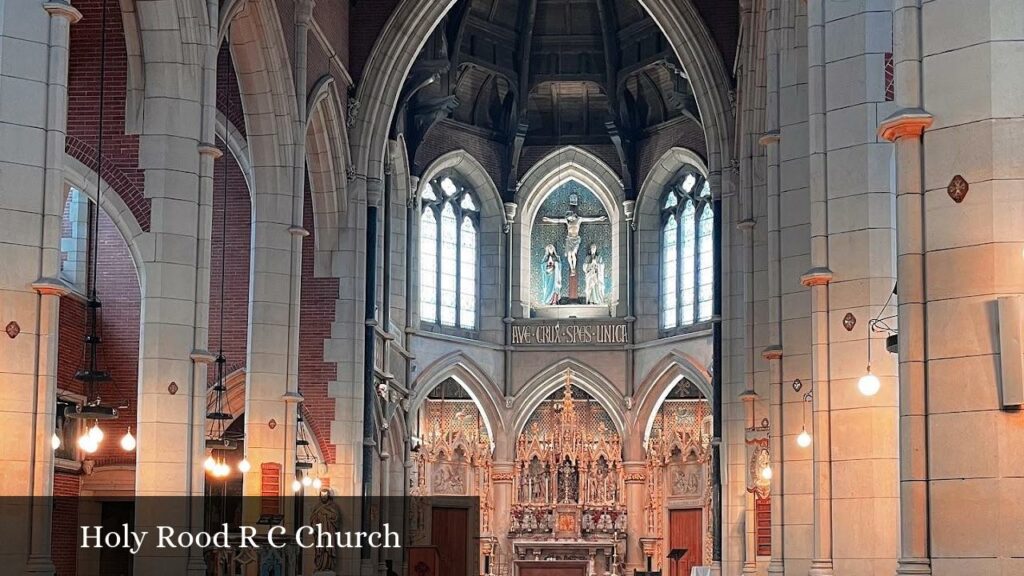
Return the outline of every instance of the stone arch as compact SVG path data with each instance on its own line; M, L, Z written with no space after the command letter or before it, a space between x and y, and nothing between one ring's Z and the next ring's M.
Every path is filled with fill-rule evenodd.
M473 188L481 202L481 212L488 218L496 217L505 222L504 211L499 191L487 171L473 155L464 149L459 149L445 153L434 160L423 172L419 180L420 185L429 181L445 170L450 169L459 173Z
M439 384L448 378L453 378L470 394L481 413L493 443L495 455L504 454L508 447L507 425L501 408L499 390L478 364L461 351L453 351L435 361L420 373L415 381L406 414L406 427L411 430L418 413L430 392Z
M662 262L661 205L662 194L675 177L680 168L688 164L693 166L707 178L708 172L704 159L694 151L679 147L673 147L665 152L652 167L641 186L638 194L634 220L635 239L638 246L651 246L656 247L657 258L641 258L634 262L637 292L641 291L645 288L642 284L647 283L657 296L650 301L637 302L636 338L641 341L652 340L664 335L661 328L661 287L660 283ZM720 214L714 216L721 218Z
M244 135L225 116L222 112L218 111L216 117L216 136L226 143L228 151L235 160L242 172L251 198L253 189L253 181L252 166L248 142Z
M572 370L575 384L595 398L608 414L616 428L616 432L625 437L628 432L628 422L624 411L622 395L615 385L601 374L571 358L566 358L551 365L530 379L515 396L515 416L509 431L512 443L521 434L528 420L542 402L564 385L565 370Z
M347 130L341 112L336 80L331 76L326 74L317 81L306 103L308 123L305 139L309 182L313 205L315 234L314 241L318 255L327 253L337 249L340 241L339 232L345 213L348 209L347 186L347 174L350 164ZM317 257L317 274L322 276L330 273L330 258Z
M643 458L643 446L646 442L658 411L666 397L675 385L685 378L694 384L709 403L712 402L715 394L711 384L711 376L707 369L701 368L702 363L691 355L672 350L653 366L640 383L634 396L634 405L630 424L631 430L629 441L626 446L627 454L634 460Z
M694 166L707 178L708 170L705 160L695 152L687 148L673 147L665 152L657 161L649 172L640 188L637 200L635 223L637 230L641 230L645 227L654 230L658 228L657 224L653 225L647 224L650 219L658 214L662 193L675 176L679 169L688 164Z
M153 260L152 243L145 241L146 235L131 210L120 196L105 180L101 179L102 196L100 206L114 224L125 242L132 257L141 294L146 294L146 262ZM93 202L98 201L96 172L69 154L64 155L64 179L85 194Z
M611 236L613 261L610 268L615 272L609 302L617 302L627 276L620 269L625 259L623 251L625 242L620 240L625 237L624 224L620 208L624 197L623 183L616 173L604 162L589 152L575 146L565 146L547 155L530 168L520 181L517 196L519 208L515 234L519 239L519 266L513 270L513 293L517 294L523 316L527 316L532 305L530 298L532 267L531 257L532 251L531 232L536 215L541 205L551 192L567 181L574 180L589 188L601 202L608 215L612 232Z
M290 168L294 161L291 147L296 140L294 119L297 111L294 85L285 37L276 7L267 0L250 0L234 11L230 22L230 33L226 37L230 44L231 56L237 76L244 114L253 177L251 191L255 195L292 189ZM264 217L256 215L258 203L254 202L254 222ZM291 204L285 204L289 212Z
M426 39L455 2L451 0L403 0L391 15L369 57L364 78L360 83L357 100L362 110L355 127L354 158L357 172L365 179L376 178L381 172L381 160L390 125L405 78ZM701 113L708 149L710 173L714 188L719 188L719 179L724 168L731 165L733 113L730 94L732 85L729 72L707 26L692 1L660 0L639 0L669 41L690 81Z

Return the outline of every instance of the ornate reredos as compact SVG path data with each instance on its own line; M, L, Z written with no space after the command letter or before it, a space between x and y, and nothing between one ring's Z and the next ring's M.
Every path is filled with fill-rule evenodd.
M562 461L567 457L575 464L595 462L602 457L609 462L622 462L622 441L610 417L601 405L586 392L573 384L573 372L567 369L560 395L554 393L541 403L527 421L516 443L516 463L526 462L535 457L546 462Z

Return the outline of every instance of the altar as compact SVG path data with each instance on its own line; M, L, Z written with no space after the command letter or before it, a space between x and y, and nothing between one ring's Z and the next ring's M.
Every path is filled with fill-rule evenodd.
M587 576L587 563L582 561L522 561L516 563L516 576Z

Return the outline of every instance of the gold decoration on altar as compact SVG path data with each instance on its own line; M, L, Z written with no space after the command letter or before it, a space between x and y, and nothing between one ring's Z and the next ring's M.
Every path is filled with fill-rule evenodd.
M479 496L480 506L481 534L489 534L493 508L491 490L493 461L492 456L492 444L482 420L480 412L472 401L461 402L442 399L424 404L425 420L429 427L418 450L413 453L414 464L411 481L413 496ZM424 518L413 518L413 529L423 526Z
M622 452L621 438L600 417L608 418L597 402L579 402L574 398L571 371L566 371L561 400L545 400L517 441L512 513L509 530L512 535L553 536L560 538L578 538L594 534L612 534L626 529L626 512L623 495Z

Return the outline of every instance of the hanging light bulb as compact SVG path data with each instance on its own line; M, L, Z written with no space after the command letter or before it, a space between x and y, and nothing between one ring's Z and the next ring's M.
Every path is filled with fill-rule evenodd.
M53 450L56 450L60 448L61 444L61 440L57 435L55 432L51 437L51 445Z
M317 478L312 481L312 486L315 490L319 491L322 487L322 482L320 478Z
M204 462L204 469L209 472L213 472L217 464L212 455L210 455Z
M291 485L292 490L297 493L298 492L302 489L302 483L297 479L293 480L293 481Z
M859 379L858 384L858 388L861 394L869 397L877 394L881 386L880 379L871 372L870 365L866 374Z
M304 487L310 487L313 483L311 478L308 476L303 476L301 482Z
M88 435L96 442L97 446L104 438L104 433L98 425L98 421L94 421L94 426L88 430Z
M98 448L98 442L88 433L87 433L78 438L77 444L80 449L86 453L91 454L95 452Z
M137 442L134 436L132 435L130 427L129 427L126 433L122 438L120 442L121 448L127 452L134 451L137 445Z
M765 481L771 480L773 476L773 472L771 466L765 466L761 471L760 476L761 474L762 479L767 480Z
M797 436L796 441L798 445L802 448L806 448L811 445L812 441L811 435L806 431L806 428L802 427L801 433Z
M238 463L237 467L239 471L243 474L248 473L251 469L251 465L246 458L242 457L244 458Z
M216 475L221 478L227 477L231 471L230 466L223 461L221 461L217 466L217 471Z

